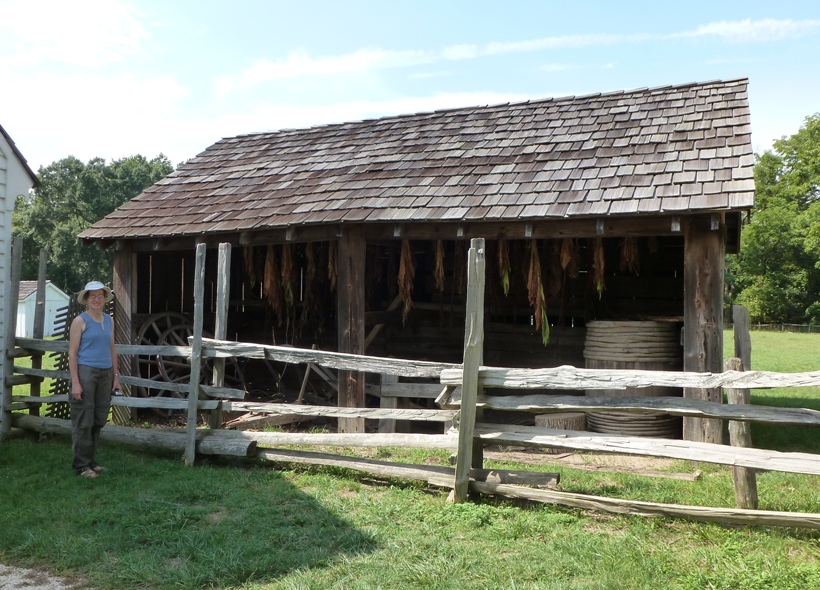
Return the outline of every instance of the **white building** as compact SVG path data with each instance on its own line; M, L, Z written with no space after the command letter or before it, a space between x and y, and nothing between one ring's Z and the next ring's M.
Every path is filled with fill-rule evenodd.
M16 336L21 337L33 337L34 318L36 307L37 291L37 281L21 281L20 283L17 313ZM54 326L58 312L69 305L70 296L54 285L48 280L45 287L45 312L44 335L49 336L55 335Z
M5 129L0 125L0 295L0 353L0 383L5 383L8 361L6 357L6 351L13 346L13 336L7 333L8 329L6 318L12 296L10 282L11 274L12 216L17 196L25 194L33 187L39 184L35 175ZM0 425L0 440L10 427L6 420L11 415L6 413L5 399L0 405L3 410Z

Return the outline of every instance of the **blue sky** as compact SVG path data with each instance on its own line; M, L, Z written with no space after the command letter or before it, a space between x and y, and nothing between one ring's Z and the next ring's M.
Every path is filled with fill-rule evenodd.
M820 111L820 1L698 1L514 1L376 1L354 0L283 2L272 0L0 0L0 120L35 170L67 156L113 159L139 154L151 157L163 152L175 164L194 156L221 138L246 133L326 124L414 112L748 76L754 150L770 149L773 140L796 132L806 117Z

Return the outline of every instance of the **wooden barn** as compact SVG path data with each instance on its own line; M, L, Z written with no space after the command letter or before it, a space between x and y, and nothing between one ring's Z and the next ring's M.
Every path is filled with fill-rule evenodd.
M485 365L517 367L590 366L602 358L616 367L627 366L721 372L724 254L737 251L742 214L754 205L753 159L746 78L398 116L304 129L251 134L221 140L81 234L82 241L115 250L114 287L117 297L118 342L173 342L188 330L186 319L193 310L193 270L196 244L208 244L206 309L214 305L218 243L231 243L228 339L425 360L460 362L463 348L466 253L470 238L483 237L487 243ZM366 402L364 379L354 374L338 378L338 405L363 406ZM708 419L684 425L684 438L719 442L720 434ZM247 371L248 390L282 374ZM719 400L719 390L686 390L685 396ZM639 327L608 355L599 348L629 332L633 325ZM655 334L643 325L669 327Z

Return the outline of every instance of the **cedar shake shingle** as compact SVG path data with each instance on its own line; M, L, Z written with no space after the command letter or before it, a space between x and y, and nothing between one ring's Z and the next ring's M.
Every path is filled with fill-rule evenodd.
M82 233L84 239L142 238L279 228L295 224L308 225L349 222L386 223L446 220L501 221L521 218L638 215L678 212L745 210L754 206L753 158L746 78L499 105L447 110L310 128L244 135L221 140Z

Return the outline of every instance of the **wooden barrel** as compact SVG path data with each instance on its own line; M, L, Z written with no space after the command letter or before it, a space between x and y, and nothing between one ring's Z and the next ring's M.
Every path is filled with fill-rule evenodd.
M676 371L682 370L683 353L680 341L680 324L675 322L653 321L592 321L587 326L584 354L586 369L622 369ZM614 411L605 413L588 413L587 418L588 431L629 436L639 436L669 438L680 438L682 434L682 418L665 414L638 414ZM586 395L590 397L645 397L682 396L682 389L665 387L594 390L587 390Z

